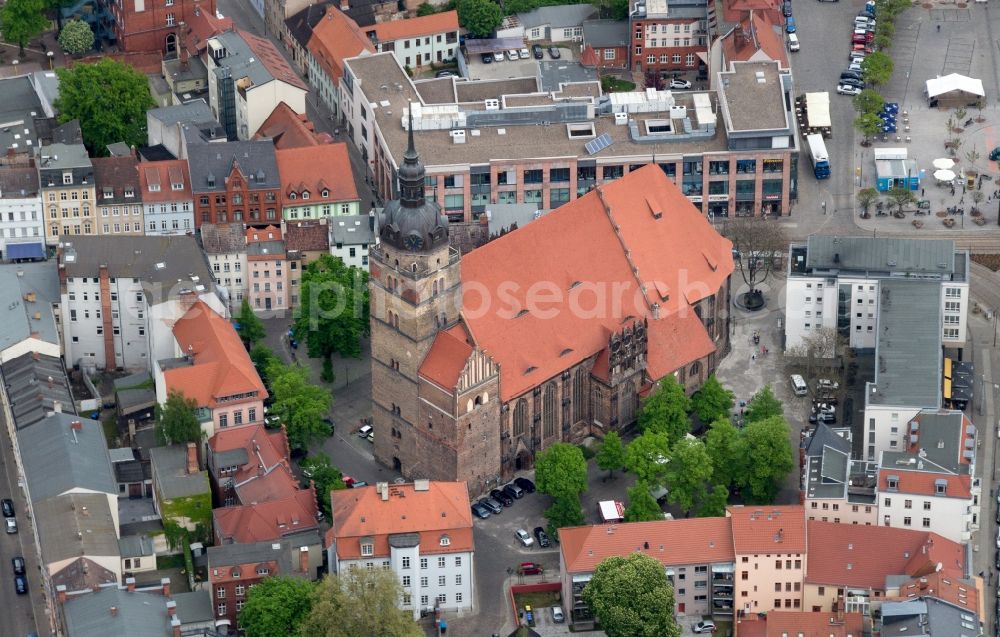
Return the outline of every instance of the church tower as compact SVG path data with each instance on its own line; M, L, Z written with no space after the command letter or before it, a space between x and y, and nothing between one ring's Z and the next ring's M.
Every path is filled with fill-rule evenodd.
M418 417L418 371L438 331L457 322L461 308L460 260L458 251L450 246L448 222L437 203L425 198L425 169L415 149L412 110L408 115L408 145L398 172L399 199L387 202L379 220L380 244L370 253L369 280L372 361L373 424L375 431L375 455L378 460L412 478L428 477L432 470L421 466L422 459L406 452L408 445L412 450Z

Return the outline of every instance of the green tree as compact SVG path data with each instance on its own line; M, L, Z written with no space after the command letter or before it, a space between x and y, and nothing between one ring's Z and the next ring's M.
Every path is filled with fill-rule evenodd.
M329 456L323 452L319 452L304 459L299 463L305 477L313 481L320 509L329 521L331 517L331 502L330 493L334 490L346 489L346 485L343 481L343 475L341 471L332 465Z
M460 25L466 29L475 37L484 38L490 36L501 21L503 16L500 6L491 0L460 0L457 8Z
M722 418L728 418L734 403L734 396L733 392L724 388L713 373L708 378L699 391L691 397L690 401L694 412L702 423L709 423Z
M675 600L673 588L667 579L665 570L658 560L640 553L633 553L626 557L613 556L602 560L581 595L600 622L600 628L610 637L679 637L681 632L674 615Z
M648 484L640 480L627 490L628 498L628 504L625 509L624 518L626 522L654 521L663 519L663 513L659 505L653 497Z
M60 32L63 26L61 9L72 6L75 2L75 0L46 0L46 5L48 9L53 10L56 16L57 24L57 28Z
M579 495L572 495L554 499L552 504L543 514L548 522L547 529L551 536L558 539L558 529L563 528L584 525L585 521Z
M626 459L625 449L623 445L619 434L615 431L610 431L605 436L604 440L600 444L595 459L598 467L609 472L609 478L613 477L613 470L625 467Z
M876 202L880 196L879 192L875 188L867 187L858 191L857 200L864 213L867 214L872 204Z
M614 20L623 20L628 17L630 8L628 0L611 0L610 7L611 18Z
M321 440L329 435L329 427L322 420L330 412L331 396L327 389L309 383L307 369L299 365L285 365L278 361L273 361L267 370L273 402L270 410L271 414L279 416L286 428L290 446L294 449L305 449L312 444Z
M252 348L256 343L264 338L266 334L262 320L256 315L250 305L248 299L243 299L239 313L236 318L239 327L238 331L242 341L247 348Z
M434 14L436 10L434 6L427 2L423 2L418 6L417 11L417 16L422 17Z
M274 354L268 346L262 343L258 343L250 348L250 359L265 385L270 385L267 376L267 371L273 361L281 362Z
M141 146L147 142L146 119L146 110L155 106L149 90L147 77L130 66L109 58L105 58L94 64L79 64L67 69L56 69L59 80L59 96L54 104L59 112L59 123L65 123L74 119L79 119L84 141L92 156L107 156L107 145L121 141L131 146Z
M670 456L670 443L666 434L648 431L631 442L626 449L626 468L636 475L638 479L654 486L661 486L665 484L666 469Z
M26 43L33 38L41 34L50 25L45 16L45 0L8 0L0 10L0 31L5 41L18 44L20 57L24 56Z
M713 469L710 458L703 442L697 439L683 438L675 443L671 451L670 460L666 467L666 483L669 490L667 502L678 507L687 514L693 511L697 501L712 476Z
M724 418L712 422L705 436L705 447L713 468L712 480L714 484L729 488L742 471L742 461L739 448L739 432L728 418Z
M881 51L876 51L866 56L862 64L862 72L865 82L874 86L882 86L888 83L891 77L893 70L893 62L891 57L887 54Z
M720 484L716 484L709 490L704 491L699 499L696 516L701 517L720 517L725 515L725 510L728 500L729 492L727 488Z
M908 204L914 203L917 199L913 192L907 188L899 188L897 187L890 190L887 194L888 197L897 208L898 212L902 215L904 206Z
M557 500L564 497L578 495L587 490L587 464L582 452L577 446L566 443L555 443L545 450L538 454L535 467L535 476L538 490L551 496Z
M741 485L748 489L747 498L757 504L767 504L772 503L780 488L782 482L795 465L788 424L782 416L771 416L748 424L741 433L741 453L745 460L745 469L740 478Z
M295 333L307 343L309 357L328 358L334 354L346 357L360 358L361 347L360 340L369 331L369 309L367 285L368 273L356 267L347 267L342 260L325 253L318 259L308 264L302 274L300 306L294 325Z
M263 579L249 589L244 606L240 614L240 623L247 637L270 637L276 635L297 635L302 624L309 615L313 600L314 584L306 579L282 576L271 576Z
M155 406L155 428L157 439L160 444L183 444L189 442L200 442L205 435L196 415L198 405L195 400L186 398L182 392L176 391L171 391L168 396L166 402Z
M86 23L77 19L73 19L66 23L59 33L58 41L63 50L70 55L78 55L91 50L94 45L94 34L90 26Z
M855 128L863 135L863 144L867 145L875 135L882 131L883 127L883 122L875 113L865 113L857 117L854 121Z
M750 400L745 410L744 419L745 423L749 423L769 418L773 416L784 416L782 403L775 397L769 385L765 385Z
M640 430L644 432L649 431L665 433L671 444L682 437L690 431L690 421L688 414L691 410L691 401L685 394L683 389L672 375L668 375L659 382L658 387L643 402L638 419Z
M304 637L350 637L367 636L390 637L423 637L424 632L412 618L412 611L404 611L397 607L404 591L394 571L380 568L370 569L346 569L339 574L327 576L314 590L311 611L303 623L298 633L276 632L270 635L300 635Z
M853 105L856 111L862 114L877 114L884 106L885 101L883 97L873 89L864 89L857 95L853 97Z

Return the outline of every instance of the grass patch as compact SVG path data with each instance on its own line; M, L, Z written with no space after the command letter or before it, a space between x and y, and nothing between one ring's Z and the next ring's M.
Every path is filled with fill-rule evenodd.
M176 568L182 570L185 566L185 557L181 553L176 555L161 555L156 558L157 569L160 570Z
M560 600L560 594L555 591L542 591L538 592L515 594L515 600L518 610L522 610L526 606L531 606L533 610L550 607L559 604Z
M102 421L102 426L108 447L111 448L115 448L117 439L119 435L116 419L113 414Z
M636 86L635 83L612 76L601 76L601 83L602 89L605 93L610 92L626 92L635 90Z

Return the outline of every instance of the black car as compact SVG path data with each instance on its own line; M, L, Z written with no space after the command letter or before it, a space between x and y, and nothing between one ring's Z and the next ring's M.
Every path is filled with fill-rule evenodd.
M25 575L25 562L23 557L18 556L11 559L12 564L15 575Z
M515 484L511 483L504 486L502 490L509 496L514 499L519 499L525 495L525 491Z
M995 560L995 565L997 569L1000 569L1000 551L999 549L996 553Z
M538 44L532 44L532 52L534 59L539 60L544 59L544 50L542 46Z
M533 531L535 537L539 547L546 548L550 546L550 541L548 536L542 527L535 527Z
M502 512L502 505L491 497L484 497L479 500L478 504L484 507L488 510L493 514L498 514Z
M841 73L840 78L842 80L848 78L855 79L860 81L863 80L863 74L859 71L846 70Z
M478 503L473 503L471 506L472 513L481 519L485 519L490 517L490 513L485 507Z
M508 507L512 506L513 502L513 498L508 495L502 491L498 489L493 489L490 493L490 497L500 502L503 506Z
M841 78L840 83L857 87L863 89L865 88L865 83L863 80L852 78Z
M784 17L788 17L792 16L792 6L790 1L786 0L785 1L782 8Z
M0 508L2 508L3 517L9 518L15 516L14 508L12 500L8 498L4 498L0 503Z
M21 595L28 593L27 586L28 588L26 577L23 575L15 575L14 579L16 594Z
M521 477L514 479L514 484L520 487L524 492L529 493L534 493L536 490L535 484L530 480L526 478Z
M491 64L494 60L492 53L481 53L481 60L483 64Z
M548 50L549 54L552 59L560 59L561 55L559 48L554 46L550 46Z

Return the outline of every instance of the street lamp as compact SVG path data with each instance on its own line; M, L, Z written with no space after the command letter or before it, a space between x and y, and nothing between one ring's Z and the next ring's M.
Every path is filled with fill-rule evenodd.
M54 52L49 50L46 54L48 58L50 70L54 69Z

